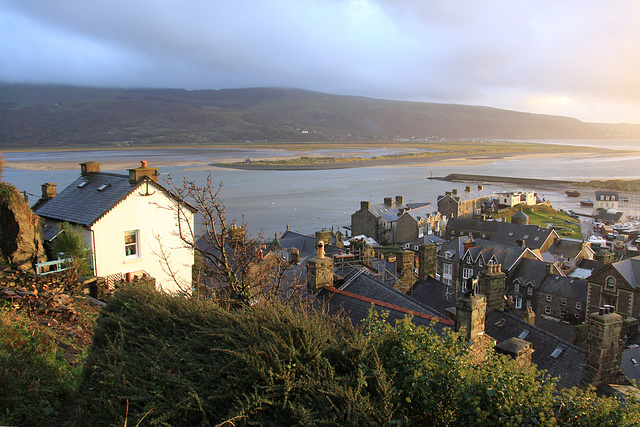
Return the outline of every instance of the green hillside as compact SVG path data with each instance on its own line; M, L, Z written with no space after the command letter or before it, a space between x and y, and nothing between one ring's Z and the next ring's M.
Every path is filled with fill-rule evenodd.
M319 141L438 140L445 138L601 138L608 136L608 131L572 118L524 113L485 107L443 104L391 101L349 96L339 96L294 89L263 88L185 91L180 89L108 89L56 86L0 85L0 148L95 147L119 147L172 146L239 142L252 143L292 141L305 142Z

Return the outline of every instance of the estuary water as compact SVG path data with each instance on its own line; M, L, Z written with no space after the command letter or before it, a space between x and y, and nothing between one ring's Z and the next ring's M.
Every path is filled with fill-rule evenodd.
M547 158L519 159L487 159L483 164L465 164L459 161L455 166L434 164L427 166L376 167L328 170L282 171L237 170L211 167L210 163L227 159L278 157L329 154L319 150L288 152L281 150L256 150L201 148L138 150L97 150L44 152L8 152L2 154L5 164L3 179L29 194L31 204L41 195L40 185L45 182L56 182L59 192L80 175L78 163L87 161L124 163L123 168L102 171L127 174L126 169L139 166L139 160L147 160L151 167L168 164L160 167L160 183L170 176L178 183L184 178L203 184L210 173L215 183L222 183L221 196L227 209L228 218L244 218L252 235L262 232L266 239L283 232L286 228L306 234L325 228L339 229L350 224L350 215L359 209L362 199L381 204L385 197L405 196L405 202L431 202L436 210L437 196L454 188L462 190L466 184L429 180L429 176L444 176L455 173L571 180L604 179L640 179L640 140L562 140L558 141L527 141L545 143L558 143L594 147L615 148L635 151L625 156L599 155L577 155ZM539 196L551 201L554 207L588 213L579 203L580 199L594 198L593 192L584 191L580 198L568 198L563 191L532 188L517 188L512 185L485 185L486 192L497 192L517 189L537 191ZM636 195L632 195L632 201L625 207L628 215L638 216ZM10 165L26 162L41 165L42 170L14 168ZM370 150L369 155L388 154L399 150L392 148ZM350 150L344 149L344 155L354 155ZM73 163L73 169L64 169L69 163Z

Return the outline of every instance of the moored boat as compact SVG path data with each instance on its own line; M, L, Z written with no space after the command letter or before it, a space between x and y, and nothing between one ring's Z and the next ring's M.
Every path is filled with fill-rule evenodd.
M565 191L566 195L570 197L579 197L581 193L577 191L573 190L569 191Z
M587 199L588 200L584 200L580 201L580 205L583 206L592 206L594 205L594 201Z

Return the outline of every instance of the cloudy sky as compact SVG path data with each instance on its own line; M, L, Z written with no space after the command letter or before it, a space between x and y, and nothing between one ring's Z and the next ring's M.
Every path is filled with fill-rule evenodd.
M640 123L640 0L482 0L107 0L0 0L0 81L100 86L211 89L274 86L303 88L323 92L391 99L481 105L531 112L572 116L585 121Z

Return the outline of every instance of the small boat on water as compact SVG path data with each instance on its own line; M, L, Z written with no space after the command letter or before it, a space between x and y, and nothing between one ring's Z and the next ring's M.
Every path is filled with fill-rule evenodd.
M570 197L579 197L581 193L577 191L573 190L569 191L565 191L566 195Z
M582 206L591 207L594 205L594 201L587 199L588 200L584 200L580 201L580 205Z

